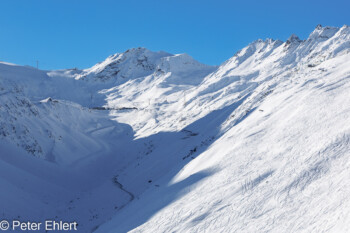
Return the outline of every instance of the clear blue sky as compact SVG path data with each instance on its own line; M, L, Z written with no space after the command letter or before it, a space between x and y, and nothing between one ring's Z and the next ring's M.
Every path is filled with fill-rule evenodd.
M335 26L350 25L350 0L296 0L288 1L266 0L243 0L239 1L231 0L200 1L186 0L125 0L121 1L111 0L0 0L0 60L18 64L35 66L37 59L41 69L58 69L75 67L82 68L87 68L115 53L124 51L133 47L144 47L156 51L161 50L173 53L187 53L201 62L208 64L219 64L232 56L235 52L258 38L270 38L286 40L292 32L305 39L317 24Z

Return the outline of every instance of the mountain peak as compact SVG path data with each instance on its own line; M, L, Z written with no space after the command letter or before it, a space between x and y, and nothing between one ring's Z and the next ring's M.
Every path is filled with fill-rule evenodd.
M140 77L145 77L159 71L177 73L187 71L198 71L199 69L212 70L214 67L200 63L187 54L175 54L175 55L162 51L154 52L142 47L128 49L122 53L117 53L108 57L107 59L84 71L76 76L76 79L92 79L105 82L108 81L115 82L119 84L123 83L130 79L134 79Z
M286 44L299 43L303 41L297 36L297 35L293 34L287 39Z
M158 59L162 57L171 56L172 54L162 51L154 52L143 47L136 47L138 48L133 48L129 49L122 53L117 53L112 55L107 58L104 62L111 62L109 61L118 62L119 60L119 63L127 59L135 59L142 60L146 58L152 59L154 60Z
M122 54L130 56L147 56L151 57L154 56L158 57L171 56L172 54L163 51L159 51L155 52L148 49L144 47L138 47L136 48L132 48L127 50L123 53Z
M314 28L318 30L319 30L323 28L321 24L319 24Z
M142 47L135 48L129 49L122 53L117 53L108 57L104 61L97 64L90 68L85 70L75 78L78 79L84 79L90 77L94 77L94 79L103 80L105 81L110 79L111 77L132 78L142 75L148 74L152 73L155 69L157 63L161 58L174 55L162 51L154 52Z
M309 36L308 41L312 40L321 39L328 39L335 35L339 30L339 28L337 27L325 26L324 28L321 24L317 25L315 29Z

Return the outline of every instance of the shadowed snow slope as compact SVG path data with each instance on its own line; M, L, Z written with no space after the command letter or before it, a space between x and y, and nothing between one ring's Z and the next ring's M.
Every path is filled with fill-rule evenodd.
M121 232L350 232L350 183L350 152L350 27L323 27L319 25L305 41L293 35L285 42L270 39L254 41L218 67L203 65L186 54L173 55L165 52L153 52L143 48L131 49L123 53L110 56L104 61L86 70L42 71L0 62L0 184L5 188L0 194L1 213L5 219L14 219L43 221L50 218L79 221L79 232L117 233Z

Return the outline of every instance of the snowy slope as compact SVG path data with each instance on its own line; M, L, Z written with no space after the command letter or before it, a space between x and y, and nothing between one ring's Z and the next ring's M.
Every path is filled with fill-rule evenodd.
M43 71L0 62L0 184L6 188L0 195L2 214L5 219L19 218L25 220L39 220L47 218L78 220L80 232L261 232L349 232L349 172L349 128L350 28L323 27L319 25L305 41L293 35L285 42L270 39L254 41L217 68L201 64L186 54L173 55L165 52L153 52L143 48L136 48L109 57L104 61L86 70Z
M103 222L133 199L134 195L123 188L123 184L119 182L118 174L128 166L152 151L152 140L133 141L134 132L130 126L113 121L108 111L103 110L110 93L107 88L116 90L120 87L116 77L110 83L105 80L78 78L92 70L75 70L42 71L29 67L24 67L6 63L0 63L0 127L0 146L2 182L7 189L3 190L1 204L4 218L38 221L44 218L72 220L78 221L80 232L90 231ZM201 81L213 68L197 62L187 55L173 55L162 53L165 57L141 48L125 52L129 58L120 63L127 71L142 55L137 51L143 51L156 62L151 70L138 70L137 64L133 72L138 80L150 78L162 68L165 71L161 81L154 78L151 85L163 92L191 87ZM146 185L141 185L137 191L141 193L149 184L145 181ZM107 64L104 68L106 72L111 67ZM185 70L179 70L180 64ZM23 203L16 201L24 199ZM24 181L20 177L27 177ZM10 174L10 179L5 179ZM117 110L118 106L112 108Z
M350 75L349 53L336 59L332 59L319 66L328 69L329 74L324 74L315 81L312 76L302 76L295 82L279 86L249 116L229 130L202 153L194 154L195 158L183 167L178 166L168 176L159 178L156 182L160 186L156 191L151 189L145 192L139 199L117 214L112 221L100 227L100 232L125 232L131 230L135 232L305 232L349 232L349 210L350 200L347 194L349 190L349 154L350 129L348 123L350 115L349 99Z
M214 141L198 140L188 152L185 162L173 165L166 176L162 175L155 181L157 186L144 192L139 198L117 214L113 220L100 227L98 232L122 232L134 230L136 232L259 232L269 231L276 232L318 232L323 231L344 232L349 231L349 200L346 195L350 188L345 180L349 179L349 162L348 158L349 144L349 112L350 44L350 34L348 26L340 28L317 27L307 40L302 41L294 35L285 43L268 39L255 41L222 65L214 72L206 77L200 85L188 91L186 103L180 101L167 109L178 107L170 116L159 117L158 125L166 125L167 130L184 128L200 133L195 137L212 136ZM170 148L166 153L174 157L178 154L184 154L183 150L172 153ZM135 177L134 172L127 176ZM224 115L224 121L218 117Z
M116 212L117 208L129 202L130 196L122 190L118 186L112 179L115 167L124 160L128 158L122 150L117 150L119 146L132 139L132 129L128 126L111 121L105 114L90 109L68 100L57 99L52 97L62 97L68 91L72 91L76 87L72 80L66 79L60 81L49 77L45 72L27 67L23 67L2 63L0 67L1 78L0 84L0 183L2 187L0 203L3 219L18 219L24 221L41 221L45 219L60 219L68 221L77 220L80 224L81 232L89 231L94 227ZM67 94L65 98L86 101L78 95L85 90ZM107 159L110 163L102 168L98 164L104 164Z
M104 107L114 110L124 109L127 111L112 111L111 114L117 121L129 124L136 132L136 136L144 135L148 135L165 130L158 123L158 115L162 117L173 113L164 108L169 105L173 106L184 97L184 91L195 87L202 82L204 77L217 68L199 63L187 54L181 54L173 55L163 52L152 52L144 48L129 49L125 53L112 55L102 62L76 76L76 79L84 80L88 83L103 85L106 87L98 92L106 97Z

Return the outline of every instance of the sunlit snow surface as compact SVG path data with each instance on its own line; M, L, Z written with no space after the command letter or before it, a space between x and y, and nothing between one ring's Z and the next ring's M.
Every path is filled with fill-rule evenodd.
M350 232L349 170L350 142L350 27L337 28L318 26L304 42L293 34L286 42L271 39L254 41L217 68L199 63L186 54L174 55L164 52L152 52L144 48L130 49L124 53L112 55L102 62L87 70L42 71L0 62L0 186L0 218L43 221L47 219L77 220L79 232L111 233L132 231L137 232Z

